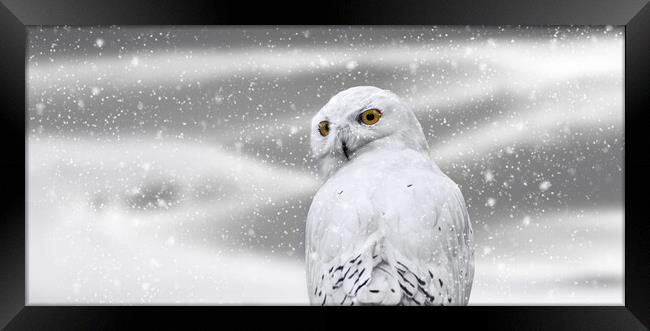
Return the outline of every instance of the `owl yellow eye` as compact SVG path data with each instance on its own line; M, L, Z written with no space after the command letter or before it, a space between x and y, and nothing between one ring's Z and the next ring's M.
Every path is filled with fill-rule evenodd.
M382 114L381 113L378 109L369 109L360 114L359 118L362 123L368 125L372 125L376 124L379 120Z
M329 133L329 122L327 121L321 121L319 124L318 128L319 132L323 137L328 135Z

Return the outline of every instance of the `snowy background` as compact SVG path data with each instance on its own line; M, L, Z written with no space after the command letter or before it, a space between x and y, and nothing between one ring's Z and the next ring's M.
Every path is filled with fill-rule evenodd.
M320 185L309 152L309 118L338 91L357 85L373 85L394 91L411 104L427 135L433 158L446 173L459 184L466 198L476 237L476 273L470 304L623 304L623 238L623 29L618 27L561 27L276 28L150 27L30 27L27 64L28 82L28 303L33 304L81 303L306 304L307 300L304 266L304 225L311 198Z

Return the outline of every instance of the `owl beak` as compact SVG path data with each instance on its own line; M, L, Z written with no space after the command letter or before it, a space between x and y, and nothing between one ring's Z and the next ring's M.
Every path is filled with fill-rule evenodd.
M348 140L350 135L349 128L347 125L341 125L337 130L337 142L341 143L340 144L341 150L347 161L348 159L349 161L351 152L349 147L348 144Z
M349 151L345 141L346 140L342 140L342 149L344 156L345 154L346 159L350 160L349 159Z

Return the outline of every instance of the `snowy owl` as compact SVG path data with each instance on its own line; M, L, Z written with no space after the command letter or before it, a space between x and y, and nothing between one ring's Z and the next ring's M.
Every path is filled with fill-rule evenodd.
M336 95L316 114L311 123L311 149L325 181L314 197L307 218L306 243L307 284L311 303L321 305L355 305L374 304L397 305L466 305L470 295L474 272L473 234L464 199L457 185L440 170L430 157L428 145L421 126L411 110L392 92L369 86L361 86L344 90Z

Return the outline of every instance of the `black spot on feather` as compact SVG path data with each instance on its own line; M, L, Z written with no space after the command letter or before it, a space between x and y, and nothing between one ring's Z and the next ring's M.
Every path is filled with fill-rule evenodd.
M404 267L406 270L410 271L410 269L405 265L399 261L397 261L397 263Z
M404 286L400 283L399 284L403 291L409 295L409 296L413 296L413 294Z
M412 184L408 184L407 187L411 187L414 185Z
M432 302L433 301L435 300L435 297L431 295L421 286L419 286L419 288L425 295L428 299L428 300Z
M348 268L344 275L342 276L341 280L345 278L348 274L351 269L351 268L352 267Z
M355 292L355 296L361 288L370 280L368 279L367 279L361 284L360 284Z
M353 286L357 284L357 283L360 279L360 275L355 282L354 281Z
M410 285L413 287L415 287L415 285L413 284L407 279L402 275L400 275L404 281L405 281Z

